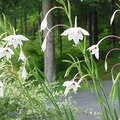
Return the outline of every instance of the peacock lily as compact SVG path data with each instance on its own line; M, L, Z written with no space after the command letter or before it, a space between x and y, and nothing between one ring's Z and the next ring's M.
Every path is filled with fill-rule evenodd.
M73 40L75 44L78 44L79 40L83 40L83 35L89 35L89 33L84 29L80 27L77 27L77 17L75 17L75 26L64 31L61 35L64 36L68 35L68 40L70 40L68 41Z

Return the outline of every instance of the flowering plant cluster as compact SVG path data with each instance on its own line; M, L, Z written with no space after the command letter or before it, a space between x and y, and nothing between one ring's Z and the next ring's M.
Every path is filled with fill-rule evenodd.
M16 33L13 27L14 34L12 35L7 36L1 39L4 41L3 47L0 47L0 59L4 59L4 58L9 62L7 63L11 63L11 59L12 55L16 54L15 53L14 50L18 48L20 48L20 51L18 61L22 61L22 71L21 78L25 80L26 78L27 80L27 72L26 67L27 63L27 59L24 54L22 49L23 43L23 41L27 41L28 39L28 38L22 35L16 35ZM0 91L1 97L4 96L3 93L3 85L2 81L0 81L1 85L1 89Z
M56 0L64 7L55 7L49 10L45 16L41 24L41 31L47 29L48 29L48 33L47 33L42 45L42 51L45 51L48 38L47 37L49 33L50 32L56 27L62 26L66 26L67 25L62 24L60 24L56 25L51 28L48 28L47 25L47 17L50 12L54 9L59 8L63 10L66 14L68 18L70 24L69 28L68 25L67 28L64 32L59 35L64 36L68 36L68 40L70 41L73 40L73 43L74 41L76 47L78 47L84 58L83 60L79 60L77 57L77 60L72 57L73 61L68 62L72 64L66 71L65 76L69 75L69 73L74 66L78 71L78 72L74 77L73 79L69 81L65 81L63 84L64 87L66 87L64 93L65 97L72 88L75 93L77 93L76 92L80 86L81 81L85 81L85 83L89 84L89 80L88 82L85 77L89 77L93 82L93 85L95 89L96 95L96 97L100 106L103 118L104 119L110 120L110 119L114 120L114 119L118 118L117 112L115 108L111 106L108 102L108 100L106 96L104 88L98 74L97 67L97 66L92 55L95 55L95 57L98 61L99 59L99 49L100 43L108 38L114 37L118 39L120 39L120 37L115 35L109 35L103 38L96 44L89 47L87 46L86 37L90 35L86 30L80 27L78 27L77 22L77 17L75 17L75 20L74 27L73 27L71 19L71 9L69 1L66 2L68 2L67 6L63 0ZM112 100L112 106L113 106L115 92L116 86L116 84L119 78L120 74L118 74L116 78L113 80L113 84L112 88L110 92L110 100ZM110 25L113 22L116 12L120 11L120 10L116 10L113 14L110 21ZM105 70L107 70L107 58L106 56L105 65ZM81 78L77 81L75 81L75 79L78 74L80 77ZM114 67L120 65L118 64L114 66L113 67L111 71L113 72ZM92 92L92 88L91 85L89 85L89 88ZM109 51L107 55L108 57L108 54L112 51ZM83 68L84 70L84 71L82 70ZM83 63L85 64L80 64ZM113 74L112 77L113 79ZM102 96L101 94L102 92ZM102 99L102 103L101 101Z
M81 27L78 27L77 20L77 15L75 18L74 23L74 27L71 17L71 8L69 0L67 0L65 3L64 0L56 0L57 2L61 4L61 6L56 6L50 9L46 14L42 22L41 21L40 31L48 30L43 42L41 48L43 52L47 49L47 45L46 45L49 39L48 36L51 31L55 28L61 26L65 28L65 29L61 34L60 32L60 36L65 37L70 41L72 41L76 48L77 47L78 47L83 57L80 59L76 57L75 58L71 55L68 55L73 59L70 61L64 61L71 64L69 68L68 68L65 73L65 77L66 75L67 77L72 70L72 68L76 68L77 72L72 79L64 82L62 86L65 87L64 96L66 97L72 88L75 94L77 91L82 85L86 85L93 94L95 94L99 104L102 115L103 120L118 120L119 118L119 114L117 110L114 106L114 99L117 91L118 95L118 99L119 111L120 109L120 88L119 83L118 81L120 77L120 73L118 73L116 77L114 76L113 75L113 71L115 67L120 65L120 63L117 64L112 67L111 71L113 84L109 95L110 101L109 101L107 97L103 86L97 70L97 65L95 61L95 59L99 60L100 56L99 54L101 42L109 38L114 37L118 39L120 39L120 37L115 35L109 35L103 38L96 44L89 47L87 43L87 37L90 36L89 32ZM32 70L31 71L32 76L36 81L40 83L37 87L39 88L34 90L36 91L34 92L33 92L36 85L32 88L32 93L29 92L29 87L27 86L26 88L26 82L23 86L22 80L24 81L27 79L28 73L26 68L27 64L27 59L23 51L23 42L28 40L28 38L22 35L17 35L15 30L13 29L14 34L2 38L4 34L1 35L2 40L4 44L3 45L0 49L0 59L4 59L8 63L12 64L11 61L12 56L15 54L15 50L19 47L19 56L17 61L22 61L22 73L19 80L19 78L16 74L14 77L18 80L20 91L19 96L22 92L22 97L24 97L28 104L28 108L32 108L31 109L30 113L40 114L41 119L48 119L53 120L53 118L60 120L66 119L69 120L74 120L74 116L73 115L70 107L66 108L63 103L60 107L55 97L58 93L54 93L51 89L51 87L48 82L45 77L40 70L36 67ZM54 9L60 9L64 11L69 21L69 25L61 24L62 23L52 26L54 27L49 28L48 25L48 16ZM0 98L4 98L4 90L3 92L4 86L1 80L0 83ZM107 62L108 56L112 50L120 50L119 48L114 48L107 53L105 60L105 69L107 72ZM35 98L35 92L36 94L40 92L38 89L42 89L42 95L44 92L43 98L38 98L40 99ZM116 10L113 14L110 21L110 24L112 24L116 13L120 10ZM46 102L50 102L52 104L52 108L46 108ZM91 85L88 79L92 80L92 84ZM19 91L15 90L17 94L17 92ZM94 54L95 58L93 56ZM52 112L49 111L52 110ZM94 86L94 91L93 89Z

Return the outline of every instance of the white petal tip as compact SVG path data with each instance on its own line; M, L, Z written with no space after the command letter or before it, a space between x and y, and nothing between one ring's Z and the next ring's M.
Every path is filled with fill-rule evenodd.
M107 63L105 63L105 71L107 71Z
M41 48L44 53L45 49L45 48L42 46Z

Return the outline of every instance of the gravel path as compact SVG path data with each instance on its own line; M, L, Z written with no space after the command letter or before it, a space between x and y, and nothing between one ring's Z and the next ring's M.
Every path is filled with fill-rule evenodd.
M101 120L100 115L100 111L99 113L100 109L99 111L99 106L95 97L95 96L88 91L86 90L79 92L76 94L69 95L68 97L72 96L71 100L74 101L76 101L76 104L72 106L79 108L79 114L78 112L73 114L75 115L75 120ZM107 97L109 95L109 91L110 91L112 85L112 81L104 81L103 83L106 93ZM86 112L81 112L84 111ZM116 102L117 104L117 101ZM84 113L86 114L83 114Z

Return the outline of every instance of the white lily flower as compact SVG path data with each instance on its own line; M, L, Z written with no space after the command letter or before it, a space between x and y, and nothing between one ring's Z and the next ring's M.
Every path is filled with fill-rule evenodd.
M4 47L6 48L0 48L0 58L4 57L5 55L7 59L7 60L11 59L11 55L15 54L14 53L12 49L8 47Z
M46 14L42 22L41 21L41 26L40 31L47 29L49 30L47 26L47 18L50 12L55 9L64 9L61 7L56 6L52 8L46 13Z
M18 61L21 60L25 63L26 63L26 59L27 60L21 48L20 54L18 60Z
M79 86L80 87L81 87L78 82L76 82L74 81L76 76L79 74L76 74L72 80L64 82L63 85L63 86L67 87L66 88L64 92L64 94L66 97L70 89L73 89L74 93L75 91L75 94Z
M27 38L26 37L22 35L18 35L14 34L15 35L10 35L2 39L9 42L7 44L8 46L13 45L15 49L16 48L17 48L18 45L22 46L20 45L22 45L22 41L27 41L29 39Z
M99 41L96 45L93 45L86 50L90 50L88 51L92 52L92 55L93 53L98 60L99 58L99 44L104 40L108 38L114 37L119 39L119 36L111 35L109 35L105 37L100 40ZM107 68L106 64L105 67L106 68Z
M72 28L70 28L64 31L61 35L64 36L68 35L68 39L71 40L73 40L75 44L78 44L79 40L83 40L83 35L89 35L89 33L84 29L80 27L77 27L77 17L75 17L75 26Z
M99 58L99 49L98 44L94 45L93 45L86 50L89 50L92 54L93 56L93 53L98 60Z
M120 11L120 10L117 10L113 13L113 14L110 20L110 25L112 25L115 15L118 11Z
M47 44L47 40L50 38L48 36L51 31L55 28L59 26L65 26L62 24L58 24L49 29L46 35L42 44L41 48L43 52L45 51Z
M4 96L3 84L0 80L0 97L3 98Z
M28 75L25 64L24 63L22 70L22 74L21 79L22 77L25 81L27 79L27 75Z
M41 48L43 52L45 51L47 42L47 39L46 36L42 44Z
M40 28L41 31L46 29L47 27L48 29L47 24L47 18L45 17L41 23L41 30Z
M107 64L107 62L106 60L104 66L105 70L106 72L108 68Z

